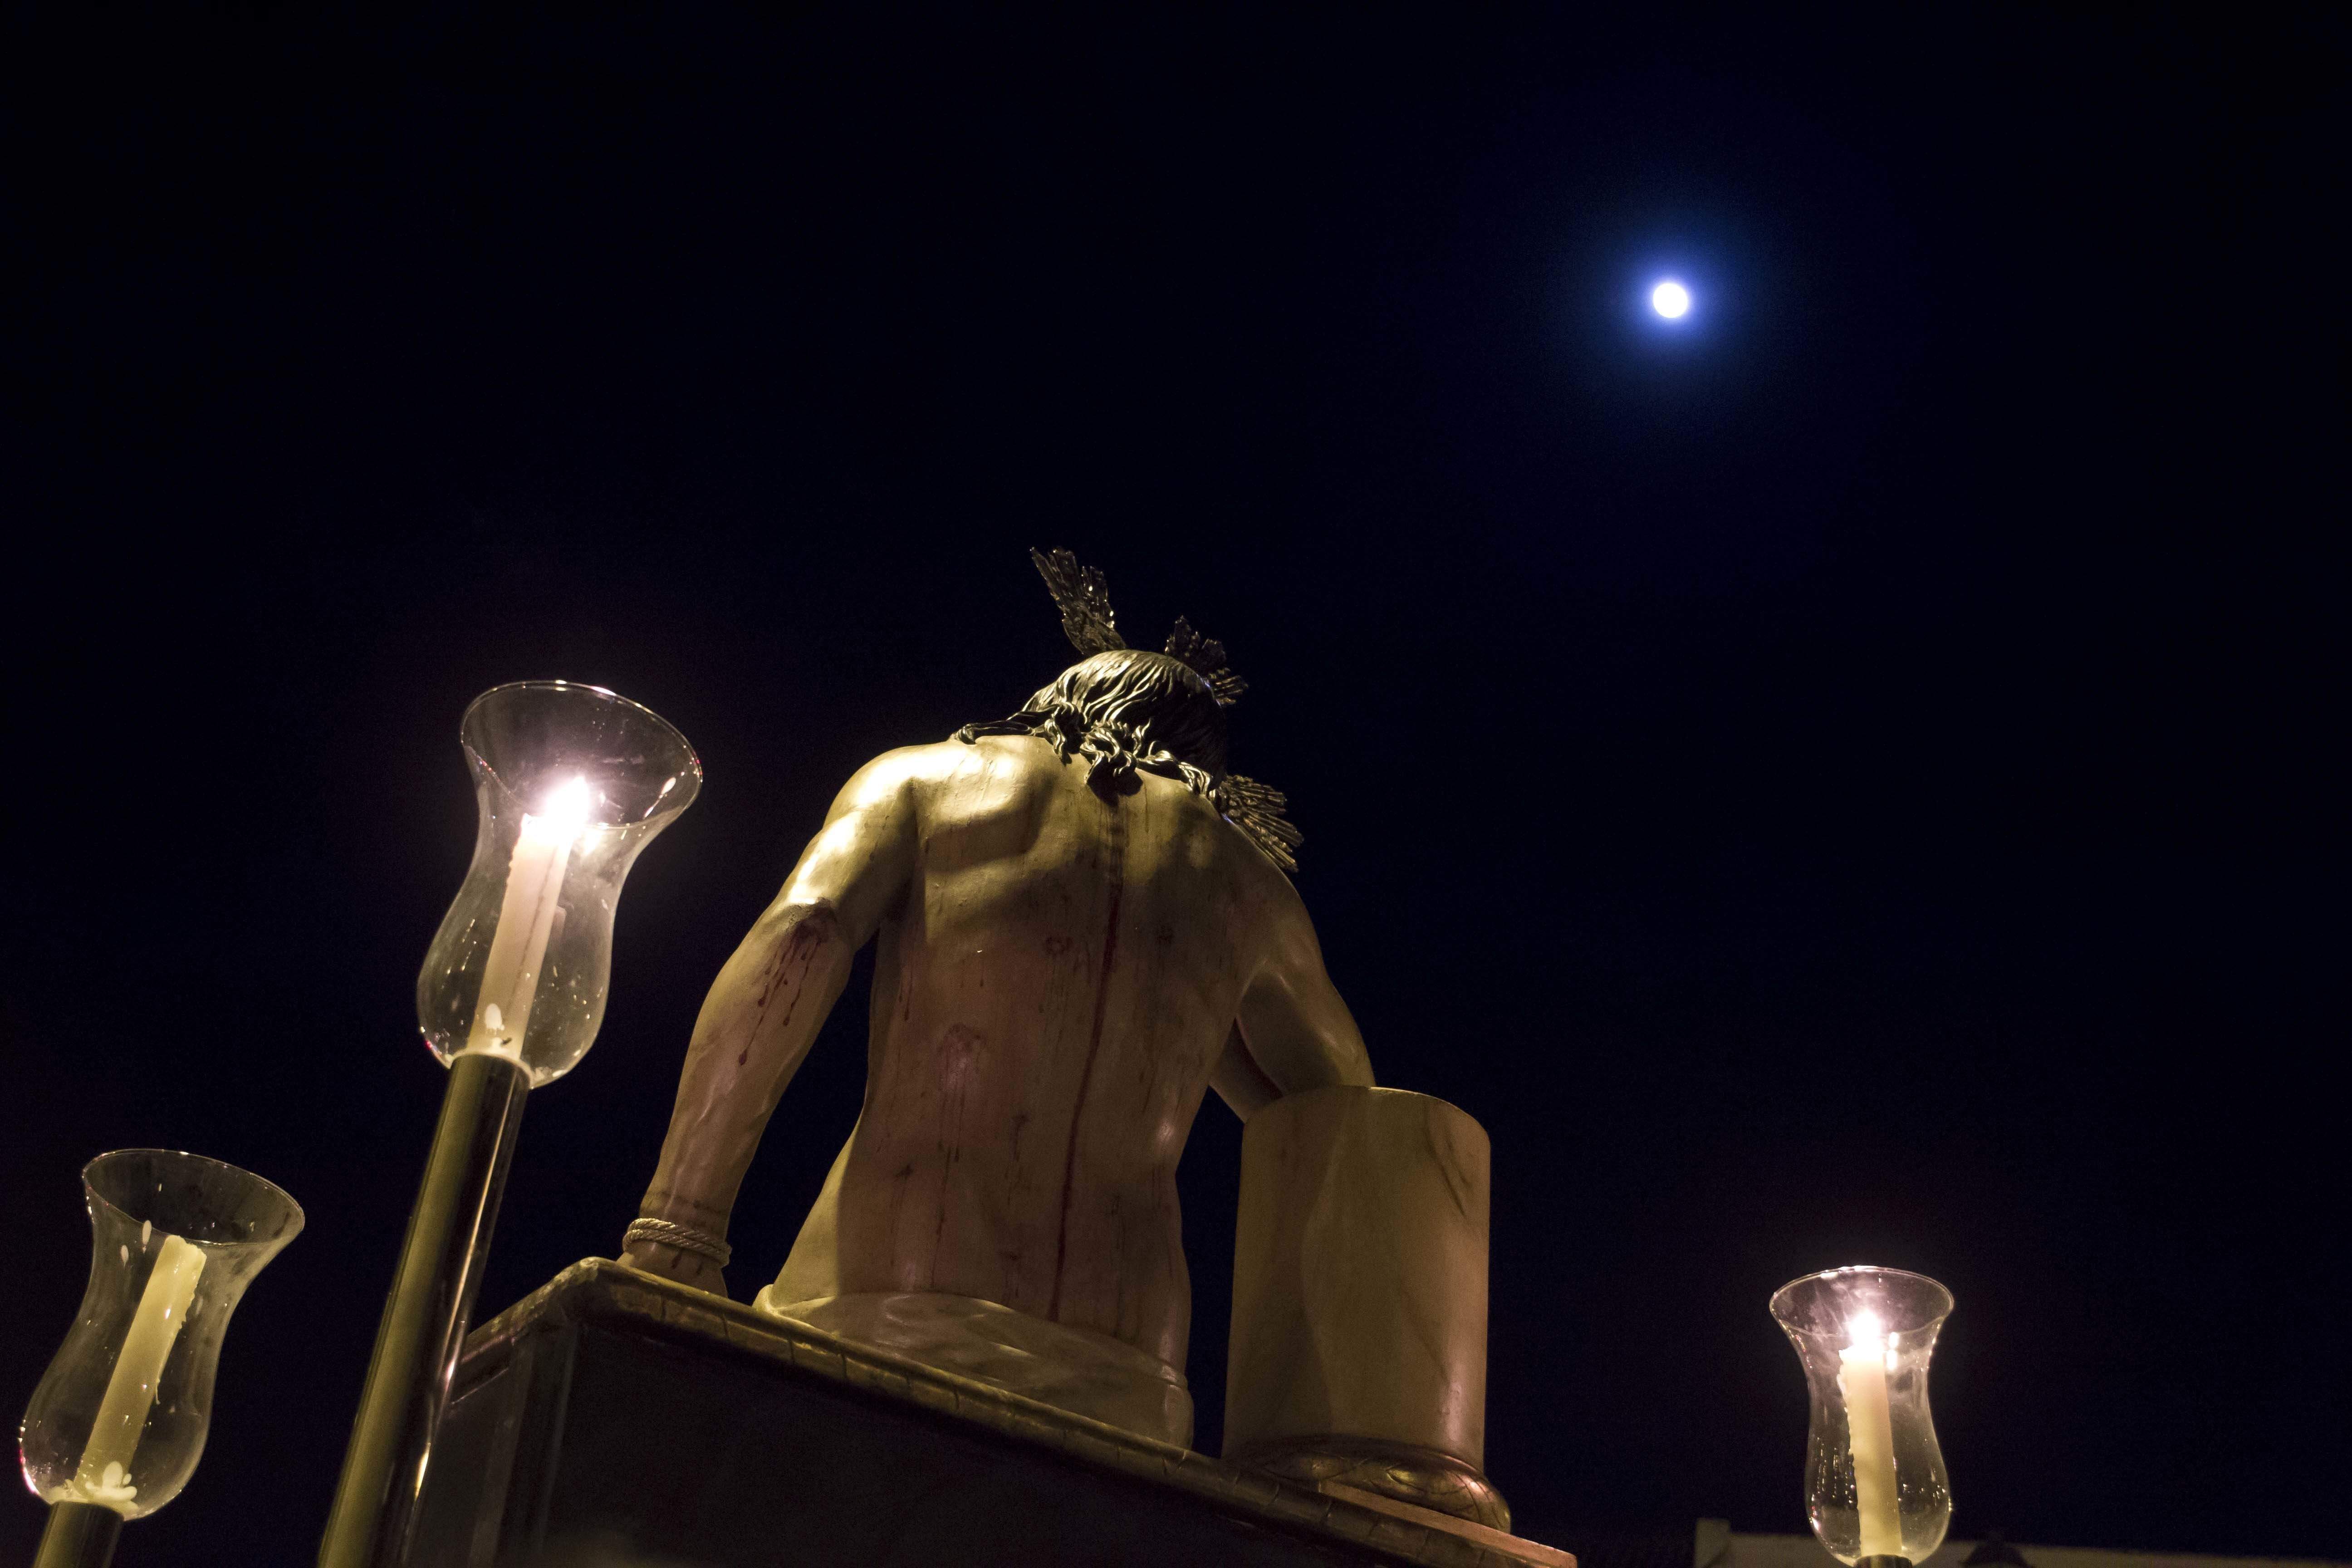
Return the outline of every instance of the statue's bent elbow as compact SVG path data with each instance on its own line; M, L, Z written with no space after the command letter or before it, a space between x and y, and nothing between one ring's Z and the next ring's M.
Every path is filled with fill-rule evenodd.
M759 933L772 942L781 942L791 953L813 955L819 951L847 941L848 931L838 909L831 900L818 899L777 903L761 918Z

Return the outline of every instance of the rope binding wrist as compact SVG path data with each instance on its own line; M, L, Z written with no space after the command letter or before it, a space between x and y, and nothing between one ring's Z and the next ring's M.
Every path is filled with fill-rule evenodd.
M656 1243L706 1258L723 1270L731 1258L731 1247L719 1234L696 1226L659 1218L640 1218L629 1224L625 1234L625 1245L639 1242Z

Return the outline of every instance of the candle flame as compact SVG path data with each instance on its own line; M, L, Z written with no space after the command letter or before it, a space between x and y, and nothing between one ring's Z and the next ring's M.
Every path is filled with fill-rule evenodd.
M548 798L545 814L552 822L576 833L585 823L593 802L588 782L583 775L575 775L572 779L551 793Z
M587 821L594 800L585 775L577 775L549 792L538 811L526 814L524 821L525 831L543 840L566 843L578 837Z
M1865 1309L1848 1320L1849 1348L1863 1351L1878 1351L1885 1344L1882 1321L1874 1311Z

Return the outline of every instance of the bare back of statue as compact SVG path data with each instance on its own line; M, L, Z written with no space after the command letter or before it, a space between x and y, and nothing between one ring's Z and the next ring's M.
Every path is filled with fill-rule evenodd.
M1277 870L1181 784L1145 775L1133 794L1105 802L1038 740L990 738L894 753L877 766L908 780L917 861L900 907L881 922L875 971L867 1093L861 1118L774 1292L787 1301L876 1289L953 1291L1098 1331L1181 1364L1190 1303L1173 1178L1185 1137L1238 1012L1243 983L1289 889Z
M866 1095L859 1118L763 1307L825 1324L824 1302L868 1301L904 1317L909 1296L1009 1312L992 1332L1032 1321L1115 1342L1180 1390L1191 1306L1174 1175L1196 1110L1212 1083L1242 1115L1286 1092L1372 1079L1360 1035L1325 974L1309 920L1280 865L1297 834L1245 814L1280 797L1222 771L1222 728L1198 764L1112 723L1025 731L1056 689L1047 688L1015 719L880 757L850 780L774 902L720 974L695 1029L668 1141L626 1254L637 1265L722 1290L712 1248L694 1238L719 1236L761 1128L868 938L877 941ZM1084 697L1107 657L1121 680L1192 681L1202 713L1210 687L1166 655L1116 654L1073 667L1059 684ZM1119 693L1093 713L1147 711Z

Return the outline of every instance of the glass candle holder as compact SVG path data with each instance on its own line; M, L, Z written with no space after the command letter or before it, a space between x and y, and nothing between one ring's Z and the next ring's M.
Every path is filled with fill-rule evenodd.
M427 1044L449 1070L437 1127L393 1281L318 1561L321 1568L382 1568L405 1563L453 1375L482 1276L528 1094L572 1070L595 1039L605 1008L614 912L623 882L641 850L697 796L702 768L686 738L651 710L603 689L554 680L494 687L468 706L459 729L480 816L470 870L430 945L417 984L418 1020Z
M651 710L604 689L560 681L528 681L495 687L467 707L459 734L475 785L480 821L471 868L428 950L416 989L418 1016L425 1041L445 1064L467 1052L485 1052L519 1062L536 1089L565 1074L585 1055L601 1025L607 993L614 910L623 882L642 848L696 798L702 766L686 738Z
M97 1504L132 1520L152 1512L179 1494L196 1466L206 1439L217 1361L227 1323L248 1283L304 1226L302 1209L274 1184L229 1164L183 1152L127 1149L101 1155L84 1167L83 1183L93 1235L92 1268L76 1321L33 1395L20 1431L20 1458L30 1489L51 1503Z
M1927 1388L1929 1363L1939 1331L1954 1303L1948 1289L1930 1278L1898 1269L1850 1266L1796 1279L1773 1293L1769 1308L1794 1345L1805 1368L1811 1409L1805 1484L1809 1517L1821 1544L1843 1563L1921 1563L1941 1544L1952 1511L1948 1479L1932 1424Z

